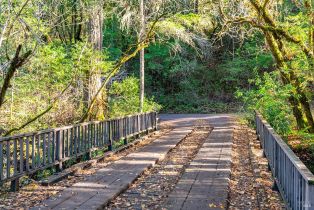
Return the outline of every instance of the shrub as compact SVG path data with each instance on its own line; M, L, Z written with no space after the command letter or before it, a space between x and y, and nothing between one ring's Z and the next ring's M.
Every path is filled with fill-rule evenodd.
M287 102L288 97L291 92L291 86L283 86L279 81L277 73L273 72L274 73L265 73L262 78L257 77L256 79L251 81L255 86L254 89L246 91L247 90L237 90L237 97L243 100L245 110L253 114L255 110L259 111L270 124L276 131L278 133L284 135L291 133L293 126L293 120L291 108Z
M128 77L121 82L114 82L109 92L109 114L111 118L116 117L137 113L139 112L140 103L139 96L139 79L133 77ZM145 98L144 105L144 112L155 111L160 110L161 106L153 101L153 99Z

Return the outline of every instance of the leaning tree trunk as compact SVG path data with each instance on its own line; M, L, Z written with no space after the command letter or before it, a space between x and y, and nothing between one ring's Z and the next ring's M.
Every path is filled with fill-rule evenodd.
M312 114L310 109L310 105L306 95L303 90L299 86L299 78L294 77L294 73L293 69L289 68L285 59L287 54L282 40L283 40L282 34L272 28L277 28L276 23L270 14L266 9L266 6L262 6L258 0L250 0L251 5L255 8L261 19L264 20L265 24L271 28L261 28L265 35L268 44L270 48L272 53L276 60L277 66L280 72L283 83L290 84L297 90L297 94L293 93L290 94L289 101L292 107L293 113L298 125L298 128L301 129L307 128L312 133L314 133L314 122ZM310 49L309 51L307 47L300 46L310 61L309 63L311 66L313 59L313 50ZM312 0L310 0L309 11L311 11L311 15L313 15L312 10ZM290 72L288 74L282 69L290 69ZM312 36L311 31L309 36ZM301 99L297 96L300 95ZM265 4L267 6L267 0Z
M277 64L277 66L280 72L280 76L283 83L285 85L291 84L292 85L298 90L300 88L296 87L295 82L291 82L291 75L295 75L291 71L289 75L281 69L283 69L287 66L286 65L284 58L284 54L280 48L280 44L275 38L273 34L269 32L264 32L266 39L266 40L275 59ZM298 97L295 94L291 93L288 99L289 102L291 106L293 114L296 120L297 125L300 130L304 129L308 127L310 128L309 131L312 132L311 121L308 114L302 108L306 107L306 105L307 101L300 101Z

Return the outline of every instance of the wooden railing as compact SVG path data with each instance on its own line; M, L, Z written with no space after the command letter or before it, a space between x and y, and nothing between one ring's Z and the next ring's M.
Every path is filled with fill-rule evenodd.
M0 183L11 181L11 190L15 191L18 190L19 178L25 175L29 175L41 170L54 166L58 166L59 170L62 170L62 163L68 160L73 159L86 154L90 157L91 151L99 149L105 149L112 150L115 141L119 141L124 139L124 144L128 144L127 139L135 135L157 129L157 113L151 112L104 121L98 122L90 122L68 126L60 128L44 130L37 132L30 133L7 137L0 138Z
M264 153L267 159L276 183L281 194L285 202L288 209L314 209L314 176L283 140L280 136L275 133L273 129L262 117L259 113L256 113L256 121L257 133L264 151Z

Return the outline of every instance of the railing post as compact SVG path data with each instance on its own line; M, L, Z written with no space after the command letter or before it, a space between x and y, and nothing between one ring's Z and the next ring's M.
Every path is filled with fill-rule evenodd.
M144 120L145 130L147 132L145 132L147 136L149 133L148 119L148 115L149 116L146 112L144 115Z
M10 190L12 192L17 192L19 189L19 178L17 178L11 181Z
M112 127L111 123L112 125L112 120L111 120L109 121L108 122L108 135L109 143L108 150L111 151L113 150L113 146L112 135Z
M128 124L128 118L126 117L125 116L122 120L122 127L124 139L124 145L127 145L128 143L128 136L127 132Z
M303 205L304 209L307 210L313 210L314 208L314 200L313 196L314 190L314 185L311 184L313 183L306 183L305 188L305 203Z
M62 145L63 147L60 134L60 130L57 131L55 131L56 145L56 150L57 154L56 152L57 157L56 158L58 161L59 162L57 166L57 170L60 171L62 170Z
M140 126L140 115L139 113L136 117L137 127L136 131L137 133L136 138L139 138L140 136L141 131Z
M138 129L137 130L139 135L141 131L141 125L140 114L138 114L137 116L137 120L138 126L137 124Z
M158 130L158 126L157 128L158 125L157 118L157 112L155 112L154 115L154 130L157 131Z

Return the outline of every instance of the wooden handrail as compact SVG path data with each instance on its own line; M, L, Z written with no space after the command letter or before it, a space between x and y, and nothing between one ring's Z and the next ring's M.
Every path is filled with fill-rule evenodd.
M112 150L114 142L123 139L126 145L128 141L125 139L135 135L157 129L157 112L148 112L102 121L96 121L88 122L51 129L5 137L0 138L0 183L8 181L11 181L11 187L14 191L18 189L18 181L21 176L36 172L45 168L57 165L60 171L62 169L62 163L67 160L76 158L86 154L90 157L93 150L98 149L105 149Z
M256 128L257 134L263 148L265 156L268 160L270 168L275 179L276 183L283 198L286 204L287 208L292 209L314 209L314 176L304 164L294 153L291 149L283 140L274 130L270 125L257 111L255 116L256 124Z

